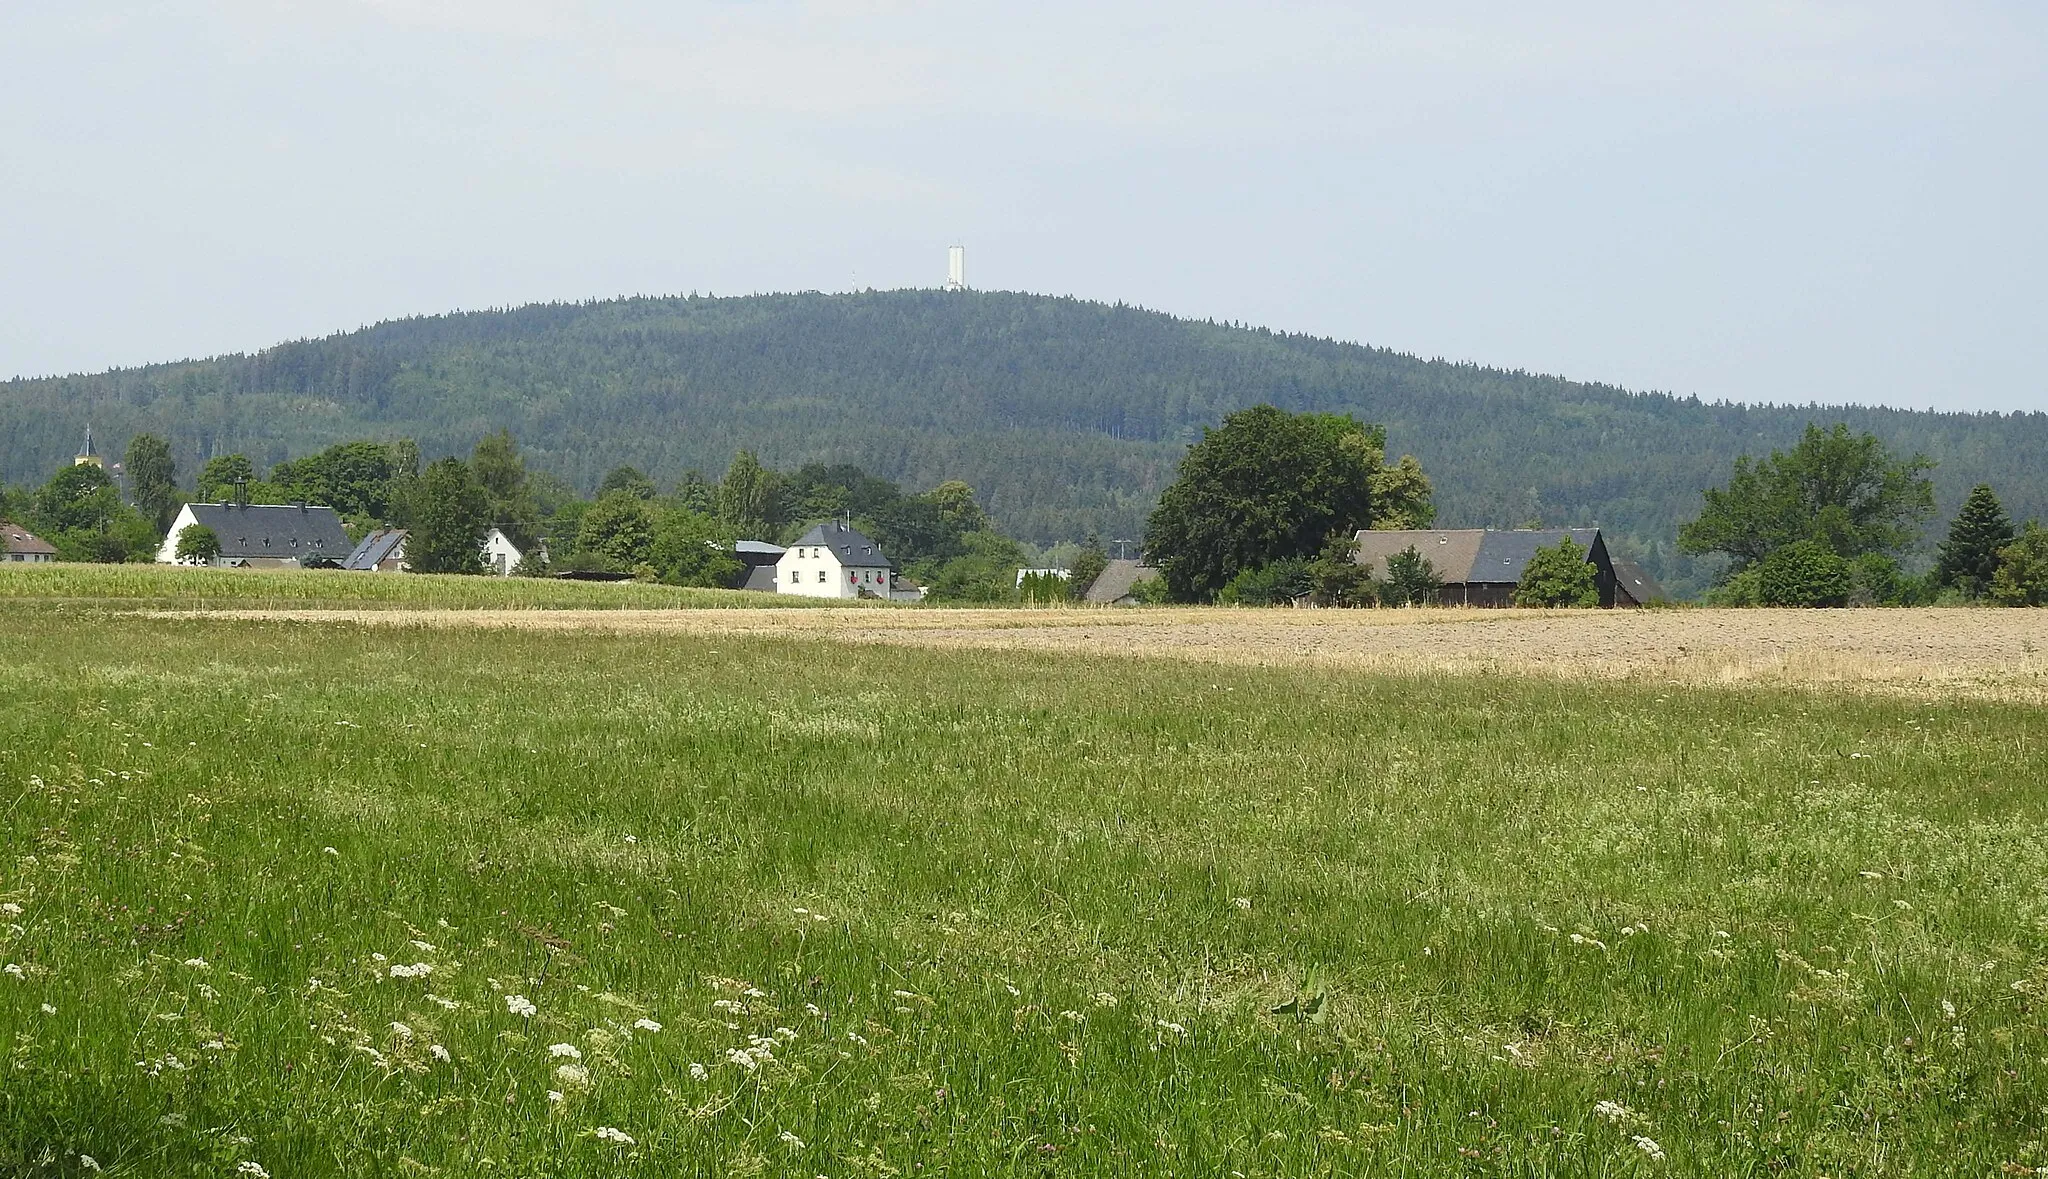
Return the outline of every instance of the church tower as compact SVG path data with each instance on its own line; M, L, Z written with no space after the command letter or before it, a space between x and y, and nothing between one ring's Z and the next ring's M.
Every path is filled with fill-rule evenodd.
M88 465L104 467L104 461L95 449L90 424L86 428L83 444L81 449L74 459L74 466L81 466Z

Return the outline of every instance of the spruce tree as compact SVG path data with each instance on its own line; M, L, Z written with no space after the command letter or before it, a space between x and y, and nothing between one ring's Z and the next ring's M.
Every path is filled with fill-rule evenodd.
M2000 550L2014 541L2016 535L2012 524L1989 484L1979 484L1972 491L1939 548L1936 575L1938 585L1960 589L1974 598L1985 594L2000 564Z

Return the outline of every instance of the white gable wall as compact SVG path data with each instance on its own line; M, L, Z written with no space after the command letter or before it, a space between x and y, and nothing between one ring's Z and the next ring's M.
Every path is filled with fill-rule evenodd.
M176 550L178 541L184 528L197 522L189 504L181 505L179 513L168 530L165 539L155 559L157 563L177 563Z
M849 599L858 597L862 589L886 599L890 595L889 566L847 566L841 562L830 546L791 546L776 563L777 592L817 597Z

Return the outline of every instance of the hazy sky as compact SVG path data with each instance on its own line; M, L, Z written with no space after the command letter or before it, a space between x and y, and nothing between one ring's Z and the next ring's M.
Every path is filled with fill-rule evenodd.
M967 245L970 285L1090 297L1352 339L1418 353L1723 399L1861 401L1948 408L2048 409L2048 4L1947 2L1435 3L748 3L556 4L535 0L99 3L0 6L0 375L63 372L254 348L407 314L618 294L937 286L949 243Z

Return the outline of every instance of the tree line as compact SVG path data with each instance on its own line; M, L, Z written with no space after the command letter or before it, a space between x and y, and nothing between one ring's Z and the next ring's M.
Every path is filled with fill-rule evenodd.
M481 544L495 527L527 556L517 571L528 576L570 570L617 572L679 585L731 587L744 572L732 549L740 538L787 544L820 521L845 518L876 540L902 573L926 585L933 600L998 601L1016 597L1015 570L1026 560L1023 545L1001 532L967 483L949 479L919 494L849 464L808 464L787 472L766 467L752 451L739 451L718 479L690 470L665 488L634 466L614 466L588 497L551 472L529 468L526 455L508 430L482 438L466 458L448 456L422 466L419 446L413 439L347 441L261 471L246 454L232 453L207 460L183 487L165 439L144 433L131 439L118 469L129 485L125 496L113 473L96 465L65 466L39 487L0 487L0 518L15 519L51 542L64 560L113 562L151 560L184 502L314 503L335 508L355 540L376 528L406 528L408 566L420 572L482 573ZM180 537L189 557L207 557L203 535Z

